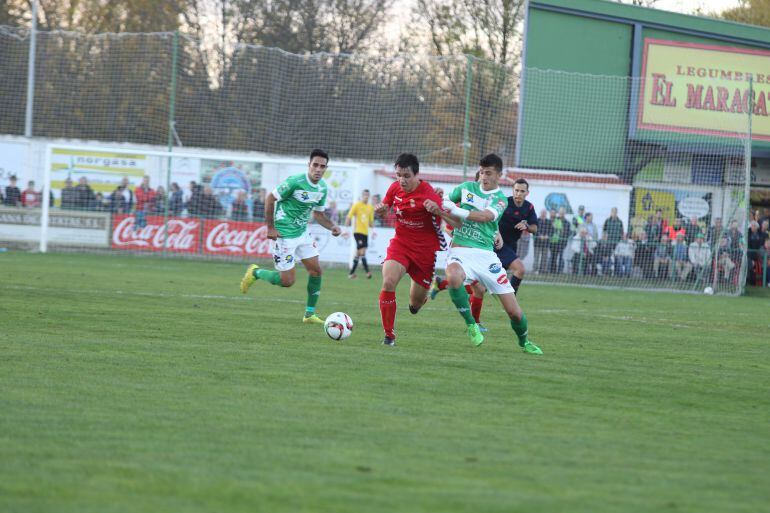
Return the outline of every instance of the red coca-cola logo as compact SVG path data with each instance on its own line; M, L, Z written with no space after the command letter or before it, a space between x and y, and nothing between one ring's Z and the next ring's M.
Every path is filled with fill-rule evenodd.
M262 223L257 223L211 220L206 220L204 224L204 244L203 249L204 253L234 255L244 255L264 257L270 257L273 241L267 238L267 226Z
M137 227L134 216L115 215L113 219L112 248L117 249L153 251L163 251L165 246L165 251L194 253L199 251L199 231L200 223L197 219L165 218L157 216L146 216L146 224L142 227Z

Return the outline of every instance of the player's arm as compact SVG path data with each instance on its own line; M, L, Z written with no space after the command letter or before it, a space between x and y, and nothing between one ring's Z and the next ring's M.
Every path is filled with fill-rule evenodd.
M276 238L280 237L280 233L275 229L274 218L275 204L277 200L273 192L266 196L265 205L265 222L267 226L267 238L275 240Z
M331 231L333 236L338 236L341 232L341 228L328 217L323 211L319 210L313 210L313 216L315 220L318 224Z
M378 204L374 206L374 214L382 216L385 214L392 204L393 200L394 192L394 187L396 183L395 181L389 188L385 196L382 201Z
M532 234L536 234L538 229L538 222L537 215L534 211L534 209L532 209L527 217L527 219L520 222L515 227L523 232L527 231Z
M430 213L443 219L446 223L454 228L458 228L462 226L462 221L457 217L441 207L435 200L429 199L424 201L424 208Z

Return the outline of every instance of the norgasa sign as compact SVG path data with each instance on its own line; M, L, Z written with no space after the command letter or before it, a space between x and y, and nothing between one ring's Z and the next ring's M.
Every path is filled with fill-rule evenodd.
M658 130L691 134L745 138L748 132L748 113L752 110L752 139L770 141L770 117L768 113L770 98L770 51L655 39L646 39L643 52L642 73L638 103L637 128L643 130Z

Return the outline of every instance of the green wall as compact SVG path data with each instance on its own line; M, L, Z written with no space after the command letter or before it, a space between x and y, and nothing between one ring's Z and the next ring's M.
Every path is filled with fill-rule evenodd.
M529 26L527 46L527 69L525 76L522 132L520 136L519 165L524 167L597 172L617 172L623 165L623 150L627 136L629 81L624 78L631 74L633 26L536 9L529 12ZM538 71L533 68L604 76L600 78Z
M641 48L634 48L634 24L642 26L641 41L646 37L753 48L770 48L770 30L763 28L597 0L532 0L529 5L520 131L518 137L519 163L521 167L616 173L623 169L626 143L629 133L631 83L629 77L633 72L633 57L641 54ZM666 141L676 143L724 143L735 146L736 141L717 138L697 138L667 132L637 131L635 138L648 141ZM770 144L754 142L753 149L769 151ZM551 8L566 9L572 12L554 12ZM609 17L614 19L598 19L590 16Z

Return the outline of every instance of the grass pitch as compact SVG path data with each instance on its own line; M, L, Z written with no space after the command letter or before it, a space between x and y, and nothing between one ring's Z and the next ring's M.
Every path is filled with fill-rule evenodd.
M246 297L237 290L244 264L113 256L0 254L0 511L6 512L475 512L758 512L770 509L770 302L765 298L730 298L524 285L519 298L529 318L531 338L546 351L541 358L520 353L498 303L487 298L482 318L490 329L484 346L475 349L465 337L461 320L444 292L415 317L407 313L406 281L399 286L398 348L382 347L377 301L379 279L348 281L341 269L326 272L318 312L346 311L355 321L354 335L342 344L327 339L320 327L300 324L305 296L305 275L288 291L257 282Z

